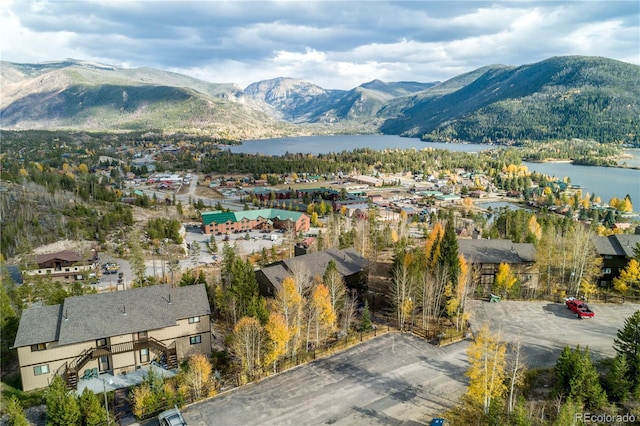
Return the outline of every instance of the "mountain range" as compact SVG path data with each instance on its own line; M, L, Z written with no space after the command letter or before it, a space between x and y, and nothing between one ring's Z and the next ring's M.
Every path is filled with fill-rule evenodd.
M640 66L600 57L565 56L519 66L489 65L443 82L387 82L373 80L350 90L331 90L294 78L279 78L255 82L243 89L236 84L207 82L184 75L150 68L126 69L87 61L69 60L34 64L0 63L0 128L7 130L38 129L107 130L118 131L157 129L197 133L228 139L240 139L328 133L380 133L419 137L427 140L499 143L516 143L520 141L579 138L638 145L640 125Z

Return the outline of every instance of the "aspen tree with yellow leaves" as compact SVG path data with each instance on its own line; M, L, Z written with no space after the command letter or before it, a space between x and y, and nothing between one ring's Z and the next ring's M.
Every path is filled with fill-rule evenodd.
M321 339L324 340L325 333L331 329L336 320L336 314L332 307L328 288L323 284L319 284L313 289L310 301L310 317L313 321L315 330L315 341L316 347L319 346Z
M205 396L202 391L209 389L209 391L206 396L212 396L211 392L215 389L212 377L212 365L204 354L200 353L197 353L190 358L187 364L187 370L185 378L194 399L199 399Z
M264 329L258 320L252 317L242 317L234 327L233 332L233 339L231 347L232 351L240 358L243 371L248 378L253 378L260 368L265 335Z
M513 274L510 267L507 263L499 263L498 270L495 276L494 287L495 291L500 294L509 293L513 286L517 282L517 278Z
M487 325L484 325L477 334L475 339L470 345L467 351L470 366L466 373L469 378L469 386L467 390L467 395L471 401L482 407L483 412L487 414L493 401L499 400L504 396L507 389L505 384L506 370L506 344L501 342L496 334L491 332Z
M282 314L278 312L271 312L265 328L270 341L270 346L265 358L265 365L273 364L273 372L276 372L278 359L286 354L287 350L287 344L291 336L289 328Z
M282 281L282 288L277 293L274 302L274 309L282 315L288 328L291 337L287 343L287 350L293 357L297 353L299 341L299 336L302 331L300 326L302 313L302 307L304 303L303 297L296 287L295 280L289 276Z
M640 290L640 263L635 259L630 259L627 265L613 281L614 289L619 292L625 297L631 289Z
M531 234L535 237L536 241L539 241L542 235L542 229L541 225L537 222L537 219L535 215L533 215L529 218L528 225L528 229Z
M431 268L435 267L439 257L440 251L440 243L444 234L444 230L440 222L437 222L429 234L425 243L425 250L427 258L427 263Z
M411 258L411 254L405 253L395 267L393 273L393 286L391 291L393 304L396 310L397 320L398 327L402 330L405 324L411 315L413 308L413 302L412 297L414 284L413 279L410 273Z

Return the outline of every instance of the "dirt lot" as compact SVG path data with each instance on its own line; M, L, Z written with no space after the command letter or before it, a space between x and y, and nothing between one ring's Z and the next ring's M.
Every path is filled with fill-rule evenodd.
M413 336L391 333L340 353L214 398L185 408L184 413L188 424L201 426L213 424L238 425L360 424L409 425L425 424L434 416L455 404L466 385L467 354L468 340L442 348L435 347ZM562 304L543 302L522 302L504 301L497 304L474 300L470 303L472 331L487 323L507 341L521 339L527 364L531 366L553 366L563 346L589 346L594 358L613 355L612 343L617 331L632 313L640 309L640 305L594 304L595 318L588 320L577 320Z

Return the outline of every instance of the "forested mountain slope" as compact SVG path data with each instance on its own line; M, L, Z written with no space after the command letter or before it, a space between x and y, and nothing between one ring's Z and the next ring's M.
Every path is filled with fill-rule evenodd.
M574 138L593 139L603 142L637 142L640 128L640 67L604 58L586 57L556 57L538 63L516 67L495 66L483 68L481 73L474 72L469 82L453 90L451 82L447 82L407 99L403 109L403 99L396 99L392 104L396 106L380 112L388 117L380 129L385 133L418 136L433 140L459 140L479 142L505 142L527 140L569 139Z

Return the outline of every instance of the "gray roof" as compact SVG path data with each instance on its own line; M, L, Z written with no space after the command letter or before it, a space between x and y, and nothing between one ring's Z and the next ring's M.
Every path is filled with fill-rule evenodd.
M314 252L282 261L275 264L263 267L261 271L277 290L281 288L281 284L285 277L291 275L291 271L297 270L299 264L303 264L309 272L311 277L323 276L328 265L331 259L335 261L339 273L343 276L350 276L363 270L367 265L367 260L363 257L353 248L341 249L330 249L323 251Z
M263 273L266 278L274 287L277 292L282 289L282 283L285 278L290 275L289 271L285 268L283 264L279 263L277 264L271 265L263 267L260 271Z
M20 320L19 326L15 340L14 347L30 346L34 344L52 342L57 340L59 321L61 315L62 305L46 306L34 307L23 311Z
M533 244L527 243L514 243L509 240L469 239L458 239L459 251L469 263L487 263L496 264L503 263L512 264L531 263L536 261L536 250Z
M630 258L634 257L634 249L638 243L640 245L640 235L632 234L618 234L604 237L597 236L592 238L594 244L597 252L601 255L620 256L624 256Z
M330 260L335 260L338 271L344 276L348 276L360 272L366 266L367 262L355 249L351 248L341 250L337 249L330 249L323 251L314 252L304 255L285 260L283 262L288 270L292 271L296 269L297 264L305 264L310 273L311 277L323 276Z
M168 285L159 285L120 291L66 298L63 305L57 305L57 315L50 313L46 317L33 311L44 308L32 308L23 312L14 347L46 342L57 341L61 345L70 344L114 336L175 326L177 320L197 316L210 314L210 310L204 284L173 288ZM48 333L35 331L44 326ZM31 318L42 319L35 322Z

